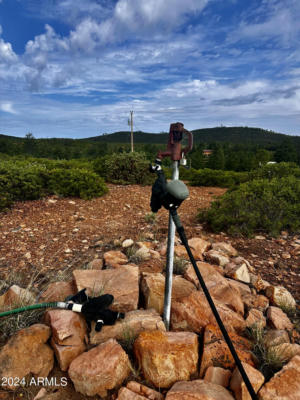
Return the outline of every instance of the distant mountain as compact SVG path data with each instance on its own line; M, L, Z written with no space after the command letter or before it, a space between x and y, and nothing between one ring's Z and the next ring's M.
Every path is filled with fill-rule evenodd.
M0 135L0 141L1 139L14 140L22 140L22 138L12 136L1 134Z
M85 139L80 140L91 141L103 142L110 143L130 143L131 135L130 131L121 131L110 134L105 134L98 136ZM133 132L134 138L134 143L150 143L161 144L166 143L168 135L167 133L162 133L158 134L154 133L149 133L138 131Z
M264 129L247 127L218 127L214 128L209 128L193 130L194 143L200 143L225 142L237 144L247 144L269 146L280 143L285 139L288 138L296 143L298 148L300 145L300 136L292 136L265 130ZM111 133L80 140L112 143L130 143L130 132L127 131ZM163 133L157 134L138 131L139 132L134 132L134 143L144 143L161 144L167 142L168 133Z

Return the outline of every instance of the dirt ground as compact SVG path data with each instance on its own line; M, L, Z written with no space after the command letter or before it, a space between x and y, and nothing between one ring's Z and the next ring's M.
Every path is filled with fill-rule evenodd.
M53 197L40 200L16 203L10 211L0 214L0 279L5 280L13 270L27 281L31 278L34 271L39 271L40 275L60 274L66 269L81 267L108 249L111 242L115 239L131 238L135 240L143 240L146 234L152 233L155 239L161 241L166 239L168 228L168 212L163 209L158 212L154 223L149 220L151 187L134 185L129 186L109 185L109 192L105 196L88 201L77 199L62 199ZM300 247L296 242L300 237L289 237L284 235L279 238L249 239L233 238L223 234L216 235L205 231L202 225L197 222L196 216L199 208L208 206L215 196L222 195L226 189L205 187L190 187L190 196L181 206L178 211L188 237L201 236L213 241L220 240L229 241L238 249L239 253L250 261L263 278L274 284L282 284L290 290L298 301L300 300Z

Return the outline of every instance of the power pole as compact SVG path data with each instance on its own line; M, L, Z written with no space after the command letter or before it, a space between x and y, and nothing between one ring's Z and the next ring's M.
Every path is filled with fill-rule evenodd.
M133 111L130 111L130 117L131 133L131 152L135 151L134 150L133 141Z

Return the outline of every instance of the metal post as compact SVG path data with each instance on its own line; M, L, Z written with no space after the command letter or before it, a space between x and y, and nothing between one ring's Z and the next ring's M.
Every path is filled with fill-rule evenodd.
M130 111L130 116L131 116L130 120L131 132L131 152L135 151L134 150L133 139L133 111Z
M170 327L171 300L172 292L173 270L174 252L175 232L176 228L171 215L169 212L169 214L168 240L167 245L166 276L165 283L164 306L164 315L163 317L167 332ZM179 180L179 172L178 161L174 161L173 163L172 180Z

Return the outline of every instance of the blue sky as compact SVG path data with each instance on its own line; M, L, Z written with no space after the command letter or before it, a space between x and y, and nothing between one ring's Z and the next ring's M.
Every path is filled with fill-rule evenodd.
M300 0L46 0L0 0L0 133L23 137L30 131L36 137L60 137L81 138L128 129L129 110L134 110L134 129L152 132L168 131L170 122L182 121L190 129L220 126L254 126L289 134L300 134Z

